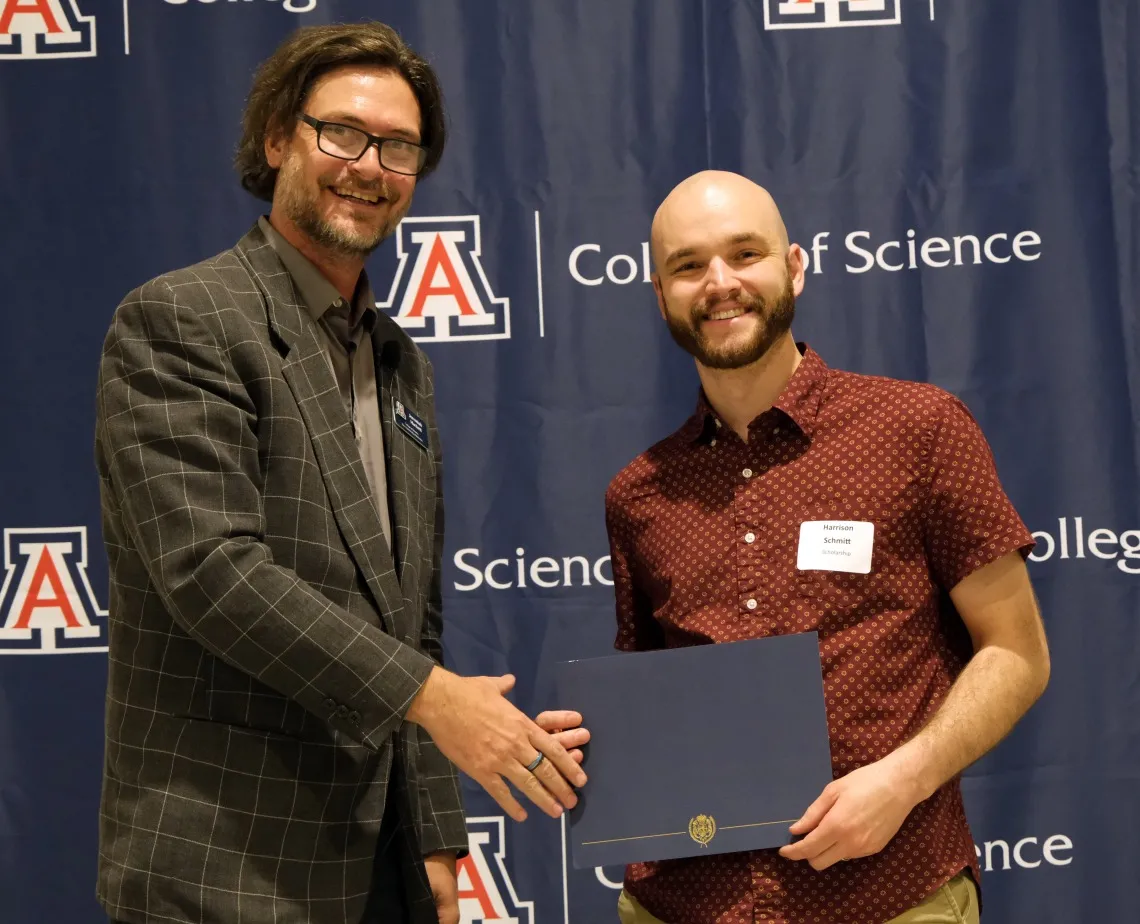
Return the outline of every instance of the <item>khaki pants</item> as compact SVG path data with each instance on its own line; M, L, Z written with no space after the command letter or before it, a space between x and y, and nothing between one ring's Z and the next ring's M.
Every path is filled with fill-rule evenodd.
M891 920L888 924L979 924L979 912L975 885L969 874L963 872L941 887L918 906ZM623 890L618 900L618 914L621 924L665 924L653 916ZM858 924L858 922L845 922L845 924Z

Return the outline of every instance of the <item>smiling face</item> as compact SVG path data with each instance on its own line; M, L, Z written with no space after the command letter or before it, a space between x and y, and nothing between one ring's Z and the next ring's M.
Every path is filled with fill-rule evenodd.
M416 177L388 171L380 165L378 150L373 145L356 161L345 161L320 150L316 129L298 119L291 135L271 133L264 148L270 166L279 169L274 190L273 215L287 220L318 249L340 258L362 259L393 232L411 205ZM348 66L329 72L317 80L302 107L303 113L316 119L357 127L373 135L419 143L421 119L419 106L410 85L395 71L368 67Z
M653 227L653 250L657 270L653 279L661 312L676 342L709 369L735 369L758 361L779 339L790 332L796 298L803 288L802 254L797 244L789 246L784 226L774 202L764 190L738 175L709 171L688 179L676 188L658 210Z

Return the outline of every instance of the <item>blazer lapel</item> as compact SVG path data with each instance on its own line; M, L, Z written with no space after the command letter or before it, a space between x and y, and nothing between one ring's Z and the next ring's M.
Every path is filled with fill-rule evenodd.
M408 402L400 386L398 359L391 354L400 348L397 341L384 341L382 334L374 339L375 357L388 484L393 543L392 553L396 563L397 577L402 577L408 557L409 533L412 525L408 478L409 463L414 464L416 460L407 458L410 452L425 452L395 425L394 401Z
M423 403L430 389L419 379L421 364L413 358L402 355L409 347L395 323L382 314L373 333L373 340L388 480L393 542L398 577L405 592L405 601L417 599L419 581L434 555L434 521L436 509L435 457L431 444L425 446L411 433L404 431L396 422L395 405L401 402L408 417L424 425L423 436L430 441L429 410ZM406 607L404 613L408 633L419 633L419 614Z
M355 440L350 419L315 325L299 301L292 280L260 229L255 226L237 245L237 253L245 259L266 296L270 328L286 347L283 375L296 400L315 453L336 521L349 551L379 605L382 620L388 633L396 635L395 627L403 606L403 596Z

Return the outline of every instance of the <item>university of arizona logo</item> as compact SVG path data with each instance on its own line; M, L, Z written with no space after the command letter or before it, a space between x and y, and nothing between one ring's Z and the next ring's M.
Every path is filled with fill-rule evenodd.
M765 0L765 27L770 30L778 29L817 28L899 24L901 20L900 0Z
M534 924L534 901L523 902L518 899L513 882L505 867L504 817L467 818L469 855L458 861L457 868L460 924Z
M96 55L95 16L82 14L77 5L80 0L0 0L0 60L63 57L88 57Z
M5 528L3 545L5 576L0 591L0 654L44 654L107 650L107 611L99 608L87 578L87 533L85 527L38 529Z
M436 341L506 339L510 337L509 299L496 297L490 286L481 263L480 218L474 216L405 218L398 227L397 254L399 261L388 300L377 306L390 314L416 341Z

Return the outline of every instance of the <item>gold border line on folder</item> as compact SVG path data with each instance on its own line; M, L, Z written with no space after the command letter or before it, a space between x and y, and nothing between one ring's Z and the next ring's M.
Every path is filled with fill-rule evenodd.
M602 844L623 842L646 839L676 836L689 836L687 831L656 834L589 841L583 841L581 846L588 846ZM794 818L782 820L727 826L720 826L719 831L749 828L793 823L799 819Z

